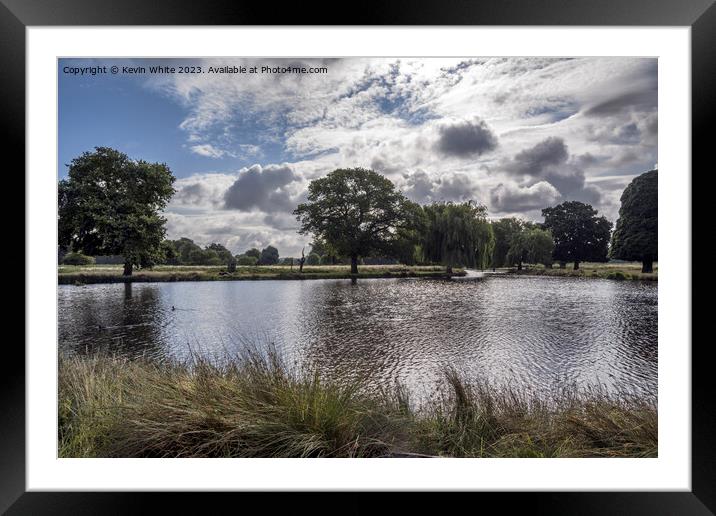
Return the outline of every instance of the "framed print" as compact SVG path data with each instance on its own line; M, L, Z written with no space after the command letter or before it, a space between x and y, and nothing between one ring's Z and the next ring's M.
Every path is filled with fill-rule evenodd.
M24 150L26 209L26 346L4 362L5 417L2 424L2 508L10 514L142 509L151 492L214 491L470 491L516 509L562 514L711 514L714 509L713 403L708 396L705 350L691 340L691 170L706 157L706 123L713 113L715 8L711 2L532 2L526 6L423 2L408 9L399 3L361 8L349 25L292 7L282 10L232 3L117 6L2 1L3 110L9 147Z

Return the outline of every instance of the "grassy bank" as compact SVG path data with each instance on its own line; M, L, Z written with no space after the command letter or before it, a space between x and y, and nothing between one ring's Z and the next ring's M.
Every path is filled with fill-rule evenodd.
M329 381L316 374L291 370L273 353L252 352L221 367L200 361L193 364L158 364L145 361L131 361L103 355L59 359L59 456L64 457L369 457L422 455L468 457L653 457L657 455L657 403L598 392L578 392L566 389L545 402L511 390L497 390L482 383L469 382L453 371L445 371L445 383L440 395L417 410L401 389L379 394L367 391L368 381L349 382Z
M619 280L633 280L658 281L658 269L657 264L654 264L654 272L645 274L641 272L642 264L637 262L629 263L604 263L582 262L578 270L573 270L573 263L568 263L565 269L561 269L557 264L552 269L546 268L542 265L526 266L520 271L512 268L509 272L514 274L531 275L539 275L569 277L574 277L597 278Z
M141 282L207 281L258 280L299 280L322 279L350 279L350 265L320 266L304 266L303 273L299 273L297 265L293 267L280 265L270 266L237 266L236 272L228 273L225 266L157 266L150 269L142 269L135 271L131 277L122 276L122 265L102 265L74 266L60 265L58 269L58 284L79 284ZM358 278L447 277L445 268L434 266L374 265L359 266ZM466 273L460 269L455 269L453 275L460 276Z

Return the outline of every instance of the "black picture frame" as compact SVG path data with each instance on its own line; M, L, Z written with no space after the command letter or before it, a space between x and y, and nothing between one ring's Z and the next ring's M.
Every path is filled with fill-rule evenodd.
M716 87L716 7L713 0L507 0L487 2L456 0L357 1L344 9L296 2L278 6L272 3L235 0L205 0L201 2L182 0L125 0L121 2L102 0L0 0L0 71L2 78L0 100L3 142L19 158L16 170L25 169L25 30L27 26L128 25L454 25L690 26L692 59L692 169L705 164L710 143L706 124L713 119ZM521 509L534 514L663 514L716 514L716 450L714 442L716 416L711 391L707 341L699 341L692 348L692 490L688 492L589 492L479 493L480 501L498 503L501 512ZM0 365L0 509L10 514L86 514L145 512L149 503L160 501L163 511L190 510L186 493L97 493L25 492L25 353L10 337L14 350L8 350ZM356 498L343 508L352 512L376 509L371 497ZM210 499L202 495L202 512L208 513L235 494L223 494ZM414 494L409 503L424 504L422 494Z

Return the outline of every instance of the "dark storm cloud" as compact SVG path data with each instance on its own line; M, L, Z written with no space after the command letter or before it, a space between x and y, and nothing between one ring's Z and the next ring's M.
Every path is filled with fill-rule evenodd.
M436 143L436 148L443 154L448 156L463 157L479 156L496 148L498 143L497 138L485 122L476 118L473 120L466 120L449 123L440 126L438 139Z
M295 206L295 202L288 187L295 182L300 181L300 176L294 172L292 168L286 165L271 165L264 167L254 165L241 171L238 178L224 194L225 208L246 211L258 210L268 213L291 211Z
M567 147L561 138L549 137L531 148L523 150L516 154L513 160L507 167L507 171L521 175L532 175L537 176L542 174L544 170L550 167L565 163L569 157Z
M560 193L565 200L577 200L593 204L599 202L601 198L600 191L595 187L586 185L583 167L593 162L595 158L589 154L570 158L567 146L562 138L549 137L534 146L521 151L515 155L513 159L505 164L504 168L509 174L529 179L528 183L534 185L542 181L546 182ZM509 199L511 192L502 195ZM500 201L506 203L509 201Z

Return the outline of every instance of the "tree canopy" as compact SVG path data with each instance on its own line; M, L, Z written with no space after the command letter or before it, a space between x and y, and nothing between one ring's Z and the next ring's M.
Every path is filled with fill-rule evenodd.
M555 245L550 231L541 229L533 225L523 225L522 230L513 235L510 246L505 258L505 263L509 265L517 265L518 270L522 270L522 262L533 263L541 263L547 266L552 266L552 256Z
M279 254L278 249L274 247L269 245L261 251L261 253L257 263L259 265L275 265L279 263Z
M492 227L487 220L487 208L472 201L462 203L442 202L432 204L424 207L426 218L426 228L421 245L425 257L430 261L444 263L450 272L453 266L459 265L483 268L490 263L494 247L494 236Z
M653 261L658 260L658 170L652 170L637 177L627 186L622 195L618 221L611 241L610 256L615 259L642 261L642 272L649 273L653 272Z
M309 185L307 202L299 205L294 212L300 224L299 233L304 234L311 234L331 248L337 255L351 257L351 273L357 274L358 258L389 249L397 237L398 229L410 227L412 219L410 215L413 204L398 191L390 180L371 170L360 168L338 169L321 178L313 180Z
M573 262L575 270L579 268L580 261L607 262L607 254L612 225L605 217L597 215L597 211L590 205L577 201L568 201L556 206L543 209L541 214L545 217L544 227L551 230L555 245L553 255L554 259L561 262Z
M173 183L175 179L167 165L131 159L125 154L109 147L97 147L94 152L86 152L71 161L69 167L68 178L59 182L58 189L59 218L58 225L59 244L89 255L122 255L125 261L124 274L131 275L134 266L147 266L153 264L161 254L160 246L164 237L166 220L160 214L174 193Z
M495 240L491 261L492 267L503 267L514 264L508 262L507 256L515 238L522 233L526 225L525 221L515 217L506 217L501 219L496 220L491 223Z

